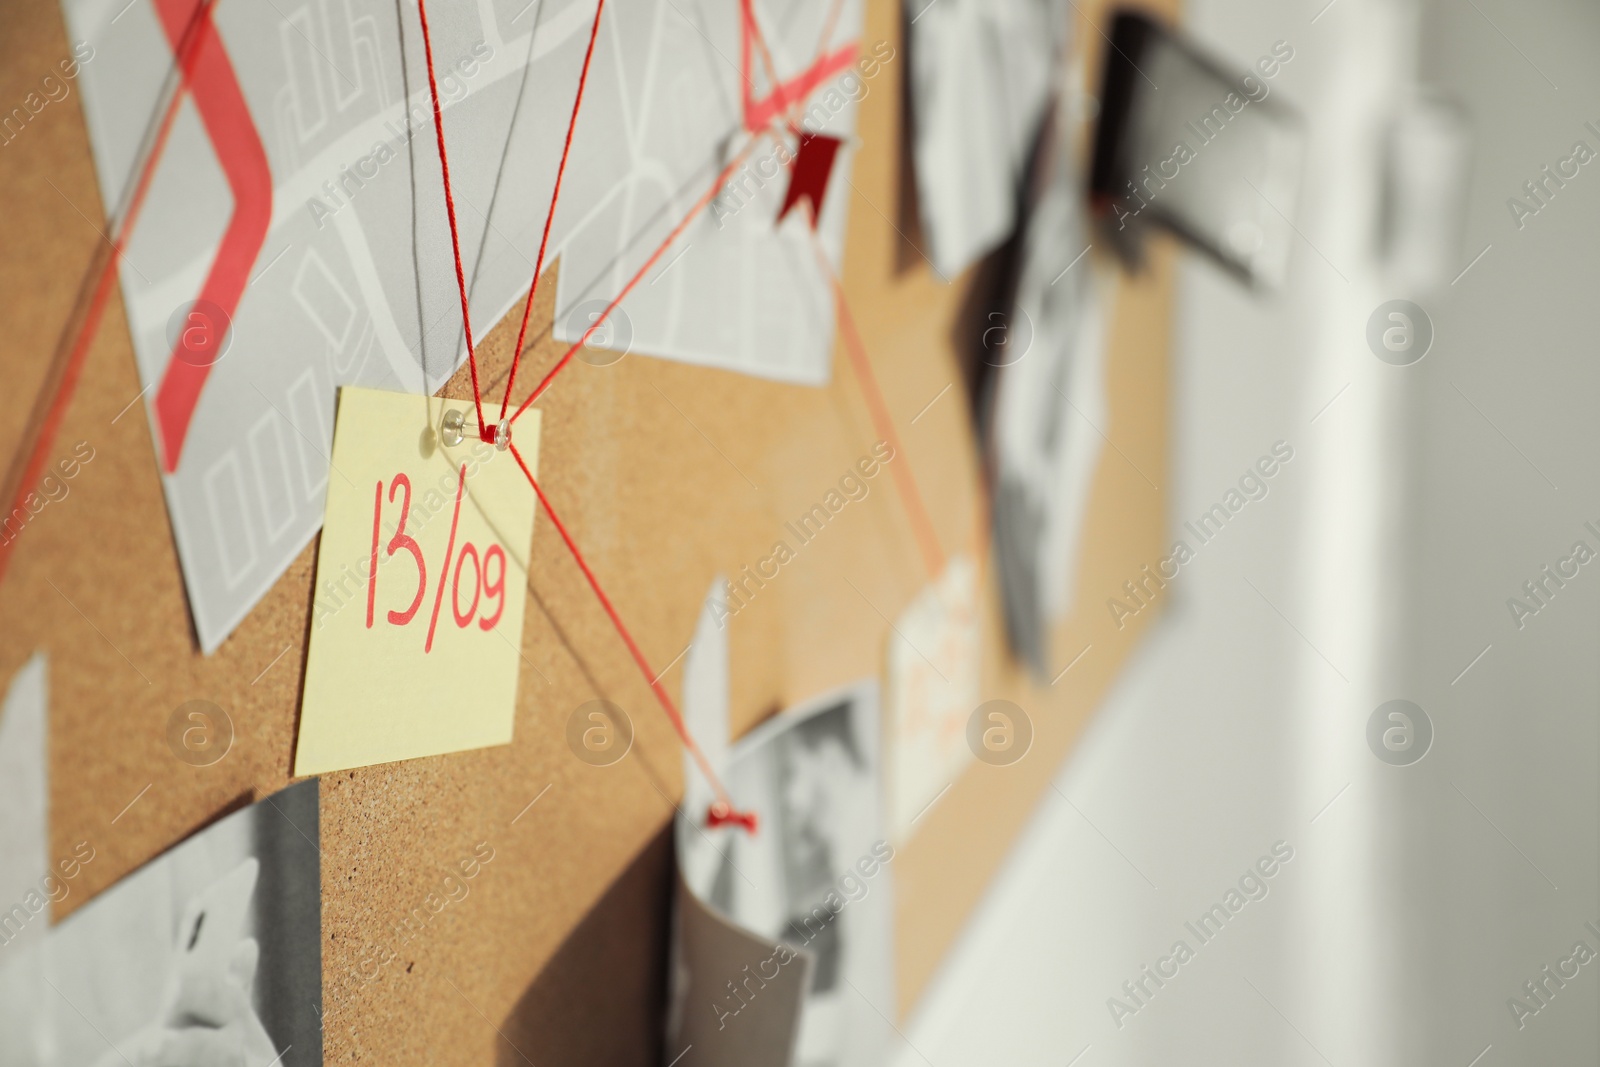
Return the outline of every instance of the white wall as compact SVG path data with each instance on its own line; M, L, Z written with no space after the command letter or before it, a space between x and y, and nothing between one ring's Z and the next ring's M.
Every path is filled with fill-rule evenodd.
M1170 616L1124 677L909 1027L897 1064L1448 1064L1571 1064L1600 1062L1600 961L1589 967L1519 1031L1505 1002L1546 963L1555 964L1600 916L1596 705L1600 559L1518 633L1503 601L1580 537L1585 518L1600 526L1600 422L1585 410L1600 401L1599 161L1519 234L1503 201L1600 118L1599 13L1590 4L1529 10L1502 0L1443 1L1420 22L1408 6L1369 0L1303 3L1215 0L1190 7L1189 28L1241 67L1283 38L1297 55L1273 87L1306 114L1313 146L1288 291L1273 300L1254 299L1199 259L1185 264L1175 357L1174 525L1214 502L1280 438L1296 449L1265 500L1249 504L1177 579ZM1419 66L1467 97L1480 138L1461 266L1490 242L1490 253L1441 297L1391 291L1373 255L1380 118ZM1420 298L1438 328L1432 352L1411 368L1379 363L1363 338L1372 309L1392 297ZM1366 722L1379 703L1398 696L1421 704L1437 730L1431 751L1412 767L1382 764L1367 747ZM1296 853L1214 941L1202 947L1186 928L1279 839ZM1198 951L1120 1028L1106 1002L1181 937Z

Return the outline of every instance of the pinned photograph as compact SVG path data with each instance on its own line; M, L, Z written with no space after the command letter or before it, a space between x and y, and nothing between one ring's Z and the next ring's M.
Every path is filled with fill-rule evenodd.
M723 779L738 806L758 816L754 834L736 826L707 829L692 821L695 807L679 819L677 830L681 878L674 933L673 995L669 1015L669 1055L688 1048L683 1064L792 1064L798 1067L862 1067L883 1062L892 1036L885 1019L893 1016L891 848L884 832L877 682L869 680L819 697L772 719L732 746Z
M1112 421L1105 380L1104 285L1096 278L1088 224L1080 202L1078 166L1071 147L1073 95L1068 93L1055 106L1041 142L1032 194L1022 229L1016 284L1009 301L1012 329L992 365L986 435L994 486L994 542L1007 634L1012 650L1044 681L1059 669L1050 656L1051 625L1071 615L1081 539L1094 477Z
M243 1067L313 1067L322 1063L319 813L317 781L299 783L218 821L114 884L50 931L43 949L44 1017L33 1032L33 1056L11 1062L92 1067L166 1067L228 1064Z

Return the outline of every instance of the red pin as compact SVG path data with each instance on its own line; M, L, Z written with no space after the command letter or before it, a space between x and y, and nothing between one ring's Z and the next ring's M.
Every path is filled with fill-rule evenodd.
M834 161L842 141L838 138L802 131L796 158L792 167L791 180L777 219L780 223L791 209L803 199L809 201L811 206L811 224L815 230Z
M749 835L755 835L758 831L758 815L753 811L737 811L728 802L719 800L713 803L708 810L706 824L709 829L729 825L740 825Z

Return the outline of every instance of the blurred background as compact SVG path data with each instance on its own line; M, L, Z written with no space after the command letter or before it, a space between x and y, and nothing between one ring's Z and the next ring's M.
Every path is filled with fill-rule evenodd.
M1280 39L1296 50L1274 87L1306 120L1307 164L1284 291L1253 296L1203 256L1184 253L1174 343L1172 527L1201 514L1279 439L1295 449L1263 501L1249 505L1172 583L1170 607L1063 770L908 1028L896 1064L1580 1064L1600 1060L1600 976L1573 956L1600 923L1600 738L1596 725L1600 584L1585 567L1538 603L1524 590L1600 526L1600 433L1585 407L1600 387L1594 336L1600 177L1545 181L1543 207L1523 186L1600 137L1599 8L1578 2L1199 2L1187 4L1182 25L1209 51L1241 70ZM1194 923L1279 841L1294 850L1254 900L1171 978L1127 991ZM1381 362L1365 338L1373 313L1392 299L1412 299L1432 322L1432 348L1410 366ZM1380 760L1367 735L1375 710L1397 698L1421 708L1433 732L1425 757L1404 766ZM1397 252L1465 194L1442 270ZM1435 143L1441 99L1469 132L1468 170L1453 172ZM1558 986L1542 969L1580 971ZM1524 985L1544 981L1543 1004Z

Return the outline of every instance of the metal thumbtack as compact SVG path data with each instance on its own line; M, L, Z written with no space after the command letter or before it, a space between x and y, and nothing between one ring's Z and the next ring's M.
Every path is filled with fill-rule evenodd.
M507 418L501 420L495 429L494 438L495 448L500 451L506 451L511 445L511 420Z
M454 447L463 442L466 414L463 410L452 409L446 411L442 419L440 431L440 440L446 447Z

